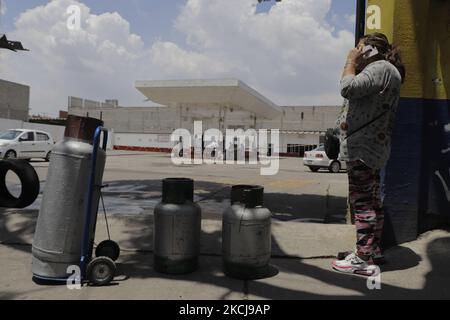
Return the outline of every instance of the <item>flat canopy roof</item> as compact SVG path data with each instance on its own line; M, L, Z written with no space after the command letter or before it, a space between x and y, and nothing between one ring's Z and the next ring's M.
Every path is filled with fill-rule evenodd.
M280 114L281 108L241 81L236 79L224 79L222 80L174 80L152 81L137 81L135 87L150 100L158 104L167 105L200 104L205 105L212 104L216 105L218 104L231 106L243 109L252 112L258 116L268 119L274 118Z

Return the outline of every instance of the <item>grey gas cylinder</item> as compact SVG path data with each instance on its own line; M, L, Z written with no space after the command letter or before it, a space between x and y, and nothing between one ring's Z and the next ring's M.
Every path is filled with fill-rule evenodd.
M72 265L78 265L80 261L82 240L87 201L87 195L92 163L93 145L93 139L96 128L103 125L102 121L91 118L68 116L63 142L57 144L53 148L34 237L32 249L32 271L34 276L41 279L56 280L68 278L67 268ZM93 194L92 213L97 213L100 191L106 158L106 152L99 147L97 159L95 182L96 187ZM93 243L96 218L92 218L90 228L90 243Z
M201 217L201 210L199 206L193 202L193 197L194 187L193 180L181 178L169 178L163 180L162 201L155 207L154 214L154 267L156 271L164 273L175 274L182 274L192 272L196 270L198 266L198 258L200 251Z
M225 274L235 278L244 279L255 279L262 278L268 275L270 271L269 265L271 254L271 213L268 209L263 207L264 188L260 186L238 185L232 187L231 194L231 206L223 213L222 228L222 247L224 270Z

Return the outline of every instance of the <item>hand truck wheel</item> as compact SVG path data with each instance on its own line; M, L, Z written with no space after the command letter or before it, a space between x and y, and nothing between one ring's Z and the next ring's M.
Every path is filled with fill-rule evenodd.
M91 284L98 286L104 286L109 284L113 280L116 270L116 266L113 260L107 257L101 256L103 257L97 257L91 260L87 267L87 277Z

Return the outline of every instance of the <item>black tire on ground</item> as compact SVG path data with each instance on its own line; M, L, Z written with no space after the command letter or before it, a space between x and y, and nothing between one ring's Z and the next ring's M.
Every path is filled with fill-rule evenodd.
M7 150L9 151L5 152L4 159L15 159L17 157L17 153L13 150Z
M40 189L39 178L34 168L25 160L17 160L9 159L0 161L0 207L13 208L24 208L30 205L35 201L39 194ZM6 175L9 170L13 171L18 177L21 183L21 193L18 198L14 197L9 191L6 185Z
M334 161L330 164L329 169L329 171L332 173L339 173L339 172L341 168L341 166L339 162L338 161Z
M319 169L319 167L309 166L309 169L313 172L317 172Z
M96 257L107 257L114 261L116 261L118 258L120 254L120 249L119 245L115 242L111 240L103 240L96 248L95 253Z
M87 278L93 286L104 286L109 284L113 279L116 272L116 266L114 262L110 258L106 257L96 257L90 261L87 267Z

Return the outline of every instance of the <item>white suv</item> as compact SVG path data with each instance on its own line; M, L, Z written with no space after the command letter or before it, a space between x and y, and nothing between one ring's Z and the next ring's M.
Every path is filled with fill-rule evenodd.
M50 154L54 144L54 142L50 134L46 132L26 129L12 129L6 131L0 132L0 158L17 158L22 159L41 158L49 161Z

